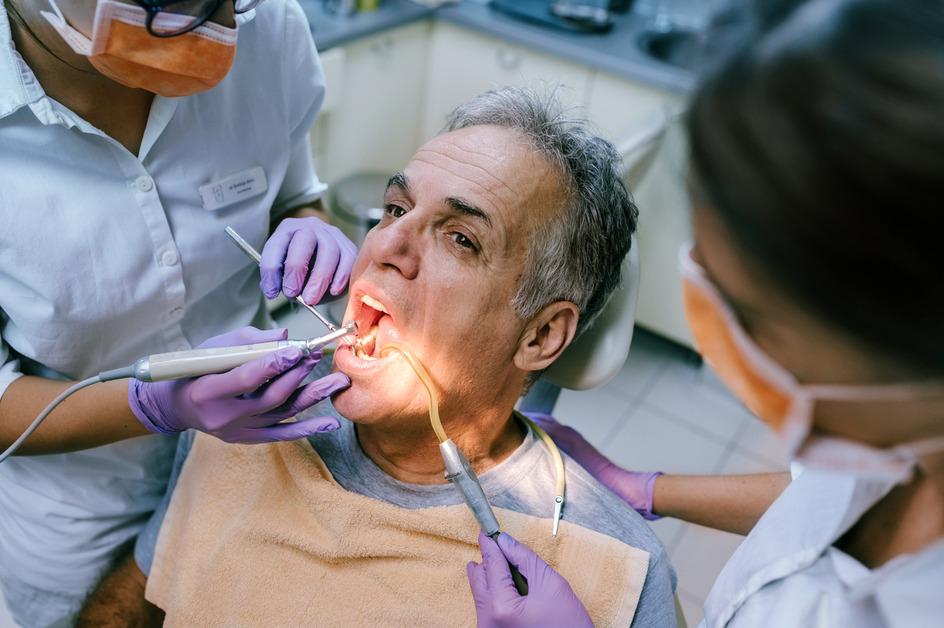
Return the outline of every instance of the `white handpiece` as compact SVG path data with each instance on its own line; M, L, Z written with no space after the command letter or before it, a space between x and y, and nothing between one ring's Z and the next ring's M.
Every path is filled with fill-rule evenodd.
M304 340L286 340L227 347L198 349L155 354L140 359L132 365L132 377L141 381L149 382L196 377L208 374L223 373L257 358L286 347L298 347L306 355L319 350L331 343L356 332L356 324L352 321L335 331L320 337Z
M308 353L306 340L284 340L230 347L200 349L154 354L137 361L134 366L135 378L144 381L158 381L196 377L209 374L226 372L259 357L265 356L281 348L295 346Z

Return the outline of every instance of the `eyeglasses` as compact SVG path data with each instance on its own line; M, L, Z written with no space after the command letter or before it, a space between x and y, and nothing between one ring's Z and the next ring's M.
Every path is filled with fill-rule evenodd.
M235 14L248 12L260 4L263 0L134 0L134 2L143 8L148 14L146 25L148 32L155 37L165 38L177 36L191 31L204 24L225 2L233 2Z

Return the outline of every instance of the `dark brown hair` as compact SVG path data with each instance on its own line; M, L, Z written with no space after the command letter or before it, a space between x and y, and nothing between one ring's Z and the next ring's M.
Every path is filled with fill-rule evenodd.
M944 3L939 0L816 0L777 4L782 13L777 23L764 25L738 47L695 94L688 121L694 177L742 250L786 293L818 317L844 329L867 345L923 373L944 374L944 285L942 255L944 232Z

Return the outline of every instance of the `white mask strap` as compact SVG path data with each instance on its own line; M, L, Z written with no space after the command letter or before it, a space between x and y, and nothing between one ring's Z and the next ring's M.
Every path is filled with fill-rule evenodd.
M906 443L895 447L895 449L906 453L918 460L944 450L944 436L938 436L910 443Z
M55 0L49 0L49 3L61 24L66 25L67 23L62 13Z
M938 381L926 381L913 383L879 384L837 385L825 384L800 384L808 395L818 400L831 401L895 402L914 401L929 398L944 397L944 384Z
M40 12L42 16L53 28L75 53L84 56L88 56L91 54L92 46L91 40L69 25L57 4L54 0L48 0L54 12L44 11Z

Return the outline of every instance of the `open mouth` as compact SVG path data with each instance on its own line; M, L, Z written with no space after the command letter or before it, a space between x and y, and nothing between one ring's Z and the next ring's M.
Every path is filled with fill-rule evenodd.
M381 348L378 338L380 322L386 317L389 321L390 316L385 306L375 298L365 294L361 296L354 318L357 323L358 333L352 347L355 356L364 360L374 360L378 358Z

